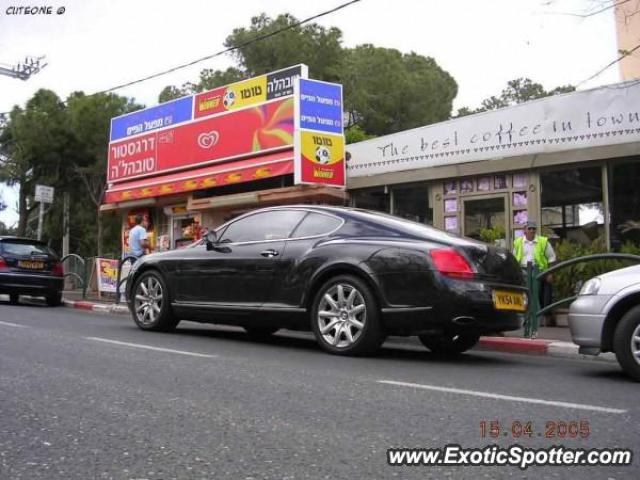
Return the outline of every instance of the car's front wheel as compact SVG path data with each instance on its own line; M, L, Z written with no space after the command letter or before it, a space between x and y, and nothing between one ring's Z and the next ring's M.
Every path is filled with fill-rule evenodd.
M10 304L15 305L17 305L19 302L19 295L17 294L10 294L9 296L9 300Z
M155 271L149 271L142 274L136 281L133 288L132 310L133 318L138 327L144 330L157 331L170 331L174 329L178 322L173 315L169 302L168 291L165 281L159 273Z
M373 353L379 348L385 337L380 320L380 316L373 292L367 284L357 277L349 275L341 275L333 278L325 283L316 294L311 311L312 328L319 345L328 352L341 355L364 355Z
M636 306L630 310L622 317L615 330L613 342L614 351L618 361L625 372L635 380L640 382L640 306Z
M439 354L449 354L454 355L462 353L472 348L478 343L480 336L479 334L462 333L450 333L436 336L420 335L419 338L422 344L430 350L431 352Z

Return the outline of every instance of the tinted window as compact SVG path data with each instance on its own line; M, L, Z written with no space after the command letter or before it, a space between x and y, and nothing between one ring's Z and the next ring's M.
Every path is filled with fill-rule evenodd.
M0 252L7 254L21 256L27 256L32 254L37 255L53 255L53 252L45 245L36 243L24 242L4 241L0 243Z
M336 229L342 223L341 220L334 217L316 213L309 213L302 222L296 229L293 235L295 238L315 236L327 234Z
M288 238L291 232L304 216L306 212L300 211L291 211L284 210L280 211L272 211L259 213L245 217L229 225L221 237L220 242L238 243L243 242L273 240Z

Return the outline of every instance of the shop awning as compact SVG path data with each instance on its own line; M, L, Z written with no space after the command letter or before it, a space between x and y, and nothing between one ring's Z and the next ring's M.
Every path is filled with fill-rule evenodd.
M287 151L240 160L218 164L182 172L110 185L105 194L104 204L109 204L176 194L215 187L251 181L293 173L293 153L291 149Z

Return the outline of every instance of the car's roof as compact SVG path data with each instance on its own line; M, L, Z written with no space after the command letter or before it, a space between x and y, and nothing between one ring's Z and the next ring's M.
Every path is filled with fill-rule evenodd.
M13 240L29 242L36 242L41 244L45 243L41 241L36 239L24 237L12 236L0 236L0 241L7 240Z

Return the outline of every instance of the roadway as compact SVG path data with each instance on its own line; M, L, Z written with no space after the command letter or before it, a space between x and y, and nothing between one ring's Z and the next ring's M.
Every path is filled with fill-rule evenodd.
M413 342L390 339L376 358L342 358L323 353L308 334L283 331L266 341L252 341L238 329L182 322L174 334L142 333L128 317L102 315L70 309L0 303L0 479L149 479L234 479L553 478L640 478L639 459L630 466L584 467L531 467L524 471L512 466L472 467L387 466L387 449L391 447L426 448L455 443L467 447L523 445L528 447L639 448L640 405L637 401L640 385L628 380L614 363L472 351L454 360L435 356ZM547 422L588 421L587 438L546 438ZM482 433L481 422L499 421L502 428L497 439ZM511 430L514 421L533 423L531 435L515 437Z

